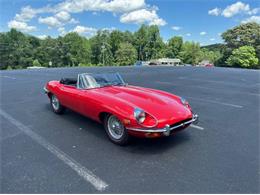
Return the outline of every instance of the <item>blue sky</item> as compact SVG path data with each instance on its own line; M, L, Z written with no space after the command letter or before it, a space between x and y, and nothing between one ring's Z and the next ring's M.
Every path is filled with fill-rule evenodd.
M161 35L165 41L174 35L183 36L184 40L196 41L201 43L201 45L205 45L222 42L220 34L228 29L245 22L252 21L260 22L260 0L245 0L241 1L233 0L44 0L0 0L1 12L0 32L7 31L12 27L27 33L43 38L49 35L55 37L66 34L68 32L74 31L84 36L89 37L93 36L98 29L107 29L112 30L114 29L136 31L142 23L150 25L155 24L159 25L161 31Z

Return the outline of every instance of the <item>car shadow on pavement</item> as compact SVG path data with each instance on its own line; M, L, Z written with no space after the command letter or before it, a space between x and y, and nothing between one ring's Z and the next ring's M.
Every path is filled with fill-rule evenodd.
M151 139L139 138L132 138L130 143L128 146L124 148L125 150L131 153L150 154L154 154L161 153L165 152L170 149L179 147L190 139L189 134L190 133L183 131L178 133L170 136L168 137L164 137Z
M119 146L114 144L110 142L105 132L103 125L93 120L71 110L67 109L63 115L61 115L66 121L70 121L72 123L76 126L81 128L86 133L86 137L90 133L103 142L109 145L108 147L115 147L122 152L145 154L154 154L166 152L168 150L179 146L190 140L189 133L184 130L168 137L154 138L141 138L131 137L129 144L125 146ZM51 112L50 106L46 104L47 109Z
M96 137L102 139L107 139L105 132L104 128L103 130L103 125L95 121L80 114L69 109L65 109L67 110L61 115L54 114L49 104L46 104L45 107L48 111L49 112L55 116L62 118L68 122L72 123L75 126L77 130L82 131L93 134Z

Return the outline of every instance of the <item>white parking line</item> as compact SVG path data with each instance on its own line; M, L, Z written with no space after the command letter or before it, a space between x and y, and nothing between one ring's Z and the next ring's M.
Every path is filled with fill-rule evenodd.
M259 92L258 94L256 93L243 93L239 91L225 91L225 93L238 94L249 95L260 96ZM216 91L216 89L210 87L200 86L194 85L190 85L188 86L184 86L186 87L197 88L209 90L213 90ZM160 81L156 81L156 83L168 85L177 86L181 86L181 84L177 84L172 82ZM218 88L217 90L219 90Z
M17 78L8 76L0 75L0 76L0 77L7 78L15 80Z
M215 83L224 85L235 86L241 86L241 83L240 85L235 83L229 83L224 81L218 80L220 81L215 80L211 80L201 79L196 78L182 77L176 77L181 80L185 80L198 81L206 83L208 82L211 83Z
M204 128L193 124L191 124L190 127L200 130L204 130Z
M243 108L243 106L229 103L222 102L211 100L210 100L199 98L188 97L186 96L188 99L192 99L196 100L201 101L212 103L219 104L219 105L223 105L237 108Z
M249 95L260 96L259 92L258 94L256 93L255 93L248 93Z
M174 85L174 83L165 81L156 81L156 83L164 84L173 85Z
M0 109L0 115L10 122L28 136L33 140L39 144L53 154L72 169L80 176L85 180L94 186L98 191L102 191L106 189L108 186L108 184L102 180L89 170L77 162L62 151L58 148L50 143L42 137L20 122L15 119L4 111Z

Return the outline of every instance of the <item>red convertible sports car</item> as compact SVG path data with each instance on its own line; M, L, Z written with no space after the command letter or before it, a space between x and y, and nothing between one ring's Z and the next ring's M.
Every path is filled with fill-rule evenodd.
M115 143L121 145L126 144L131 136L153 138L157 137L168 136L187 127L198 120L198 115L194 114L189 104L185 99L163 91L129 85L124 82L122 78L118 73L102 74L94 74L85 73L79 74L77 78L64 78L59 81L49 81L44 88L45 93L48 95L52 109L56 114L62 114L66 107L103 124L110 140Z

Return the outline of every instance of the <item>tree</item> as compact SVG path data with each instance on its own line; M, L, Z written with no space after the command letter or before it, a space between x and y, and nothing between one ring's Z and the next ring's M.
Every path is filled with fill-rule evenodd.
M152 26L147 27L147 41L144 48L145 56L144 60L156 59L162 57L161 51L163 47L163 42L161 37L160 36L160 31L158 27L159 26L154 25L150 25Z
M144 61L146 58L145 50L144 50L146 45L148 41L148 32L147 28L148 28L147 26L143 24L139 29L138 31L134 33L134 44L138 53L138 60Z
M220 52L218 51L211 51L205 48L202 48L200 51L199 61L208 60L210 62L215 64L222 56Z
M9 66L13 68L18 67L27 67L32 65L33 57L33 47L29 41L29 40L28 36L12 28L9 32L5 33L1 33L0 40L0 51L1 49L0 55L1 65L1 69L3 69Z
M166 57L171 58L179 58L180 56L181 48L182 50L183 41L182 37L174 36L176 37L171 38L168 42L166 52Z
M200 47L199 43L189 42L188 41L184 43L181 50L180 55L180 59L181 57L182 62L189 64L198 64L200 59Z
M258 63L258 59L256 56L255 49L251 46L242 46L237 49L233 50L232 54L227 60L227 64L231 66L241 67L246 68L250 68L255 67ZM259 66L258 67L259 69Z
M112 48L110 44L109 43L110 35L109 31L105 30L103 31L98 31L96 35L90 39L91 49L92 54L91 57L91 61L93 64L112 65L112 64L114 60L113 55L111 50Z
M33 66L37 66L37 67L41 66L41 65L37 59L36 58L33 62Z
M137 59L137 52L135 48L132 44L128 43L122 43L119 45L119 49L116 52L116 61L118 65L130 65L134 64L134 63Z
M228 30L222 34L222 37L225 41L226 42L228 47L231 48L238 48L245 45L251 46L255 48L260 45L260 25L256 23L252 22L250 23L248 23L242 24L233 28L229 30Z
M115 30L111 32L109 36L109 44L111 47L111 53L112 51L113 58L115 58L116 52L118 49L120 44L123 42L124 38L124 33L118 30Z
M65 64L62 63L62 59L61 58L62 56L60 48L59 39L54 39L50 37L45 38L47 39L41 40L41 43L39 47L35 48L36 51L35 52L34 59L38 59L39 63L43 66L47 67L49 66L49 62L51 61L54 67L60 66L64 66Z
M73 32L65 35L61 40L61 47L57 48L58 50L59 48L62 49L62 48L67 51L65 52L63 56L68 60L68 64L71 66L77 66L81 63L86 64L90 62L91 55L90 46L90 45L87 39L78 35L77 33Z
M257 56L259 60L259 67L260 65L260 24L258 24L254 22L252 22L248 23L242 24L229 30L228 30L222 34L222 38L225 40L227 47L227 51L224 52L229 56L230 55L231 55L232 50L233 50L245 45L254 47L256 51Z

